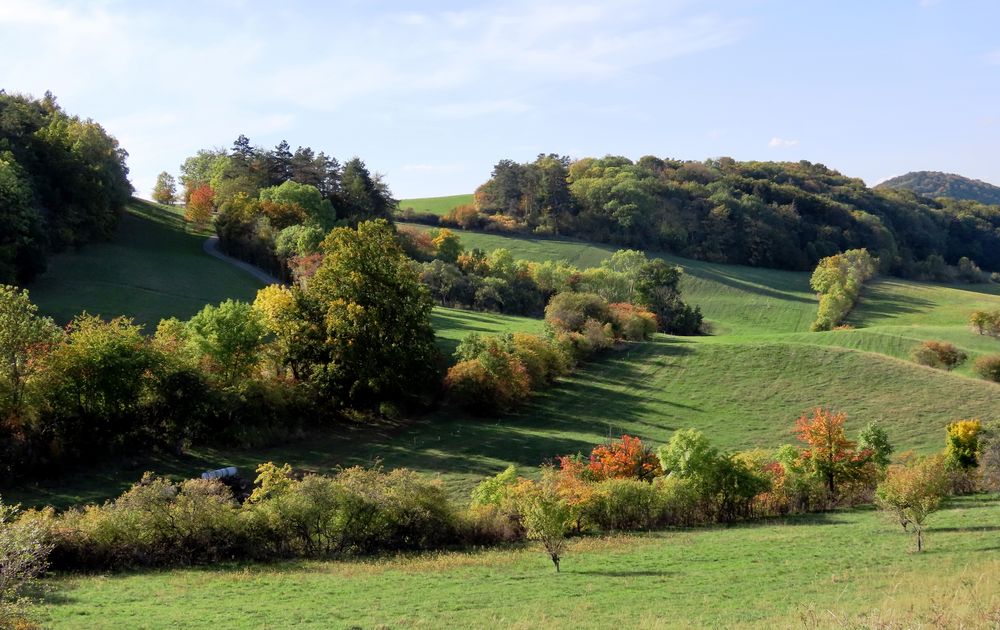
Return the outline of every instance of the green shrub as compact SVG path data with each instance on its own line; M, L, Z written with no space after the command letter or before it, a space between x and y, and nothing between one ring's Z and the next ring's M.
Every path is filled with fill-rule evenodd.
M586 514L587 519L604 530L635 530L650 529L658 525L662 519L662 497L655 486L648 482L635 479L607 479L596 484L594 497Z
M596 322L600 325L610 322L610 314L608 302L598 295L591 293L582 293L564 292L556 295L551 298L545 310L545 321L558 331L583 333L588 322Z
M967 355L953 344L943 341L927 340L915 347L911 353L911 358L918 364L940 369L952 370L967 359Z
M19 518L19 506L7 506L0 499L0 628L31 627L28 618L30 603L29 595L38 588L37 579L48 566L48 555L51 549L43 521L36 518Z
M1000 382L1000 354L996 355L990 355L981 357L975 362L974 367L975 371L983 378L995 382Z
M706 516L703 511L704 498L696 486L691 480L673 476L658 477L653 480L653 485L659 496L659 520L661 525L678 526L690 526L705 522Z
M220 482L212 480L192 479L176 484L148 473L137 484L113 502L101 507L92 506L69 512L60 519L56 528L54 560L73 568L117 568L143 566L173 566L215 562L230 557L239 546L240 538L236 504L230 490Z

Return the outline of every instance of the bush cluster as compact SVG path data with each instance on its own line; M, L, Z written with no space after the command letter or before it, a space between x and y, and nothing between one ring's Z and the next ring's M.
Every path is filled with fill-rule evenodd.
M566 373L577 363L617 342L646 340L656 331L656 317L650 312L627 303L609 304L597 294L568 292L555 295L546 308L546 322L550 331L544 336L523 333L492 335L470 334L455 351L456 364L448 370L444 383L450 399L476 413L484 413L508 410L527 401L531 393L545 387L557 377Z
M918 364L950 371L966 361L968 357L966 353L957 348L954 344L942 341L928 340L916 346L911 352L912 359Z
M851 250L822 259L812 274L810 284L820 297L817 318L812 325L813 331L825 331L830 330L842 323L856 304L864 283L875 276L878 266L878 260L871 257L867 250Z
M332 558L392 551L431 549L475 540L475 530L463 512L450 502L440 483L427 481L412 471L348 468L332 476L307 475L295 478L287 465L279 467L269 463L261 465L253 493L242 505L236 501L230 488L217 480L193 479L177 483L148 474L117 499L103 505L78 508L57 514L50 509L25 512L18 521L44 533L44 541L52 550L49 558L52 568L70 570L101 570L159 566L180 566L232 560L270 560L286 558Z
M455 352L456 364L449 369L445 378L445 388L453 401L476 413L485 413L508 410L524 402L532 391L538 391L569 370L574 359L566 345L555 339L524 333L485 335L472 333L460 344Z
M654 313L656 330L681 335L699 334L703 318L699 309L685 304L680 297L679 284L682 271L658 259L650 260L642 251L620 250L594 268L579 269L563 261L548 261L540 263L514 259L509 250L501 248L487 254L479 250L465 251L458 236L447 229L428 232L403 226L398 231L403 248L414 260L423 261L419 267L421 279L439 304L452 307L534 316L540 315L543 308L555 294L569 292L592 293L611 303L628 304Z

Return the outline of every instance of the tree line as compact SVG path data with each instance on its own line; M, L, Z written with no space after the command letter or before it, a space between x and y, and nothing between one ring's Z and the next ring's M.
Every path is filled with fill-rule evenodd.
M154 199L163 203L182 202L186 208L186 219L203 229L213 224L223 251L268 270L284 279L289 279L287 261L293 255L303 255L306 249L315 250L327 231L335 226L352 226L366 220L383 219L391 221L397 203L382 176L371 172L360 158L355 157L343 163L323 152L300 146L293 150L284 139L271 150L257 146L241 134L230 148L203 149L183 161L178 179L166 171L160 174L153 192Z
M430 290L432 297L442 306L540 317L553 295L572 292L596 294L609 304L627 304L648 310L655 316L654 329L672 334L693 335L701 333L703 317L699 307L686 304L681 297L679 286L683 271L659 259L649 259L645 253L635 250L619 250L596 267L580 269L564 261L535 262L515 259L509 250L501 247L489 253L476 249L466 250L457 234L446 228L427 232L408 226L399 226L398 231L405 251L417 262L420 279Z
M881 271L904 277L946 280L982 281L989 277L975 272L979 267L1000 272L1000 207L969 201L925 198L908 191L867 187L861 180L847 177L818 163L739 162L727 157L697 162L645 156L636 162L620 156L574 160L550 153L526 164L504 159L496 164L489 179L476 190L474 205L455 209L440 223L472 229L570 235L594 241L675 252L683 256L715 262L809 271L823 258L851 249L866 249L880 260ZM409 218L438 223L437 219L409 212ZM966 270L958 269L962 258L967 260Z
M46 270L47 254L113 236L121 213L133 190L128 180L127 153L96 121L66 114L50 92L40 99L0 91L0 283L26 283Z

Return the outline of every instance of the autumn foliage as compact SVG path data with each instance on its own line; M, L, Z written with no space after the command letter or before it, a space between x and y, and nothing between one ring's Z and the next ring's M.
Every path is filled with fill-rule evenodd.
M195 188L191 193L185 212L185 219L190 222L200 227L205 227L211 219L212 213L214 209L214 203L215 193L211 186L206 184Z
M611 478L623 479L627 478L645 480L649 480L662 473L658 459L655 453L644 445L638 437L623 435L620 440L613 440L606 444L595 447L591 453L588 469L593 478L598 481Z
M857 450L856 443L847 438L844 428L847 414L817 407L810 414L803 414L796 423L795 429L797 436L806 446L801 452L800 460L814 475L823 479L831 495L835 495L838 483L855 478L860 471L871 459L872 451L868 449Z

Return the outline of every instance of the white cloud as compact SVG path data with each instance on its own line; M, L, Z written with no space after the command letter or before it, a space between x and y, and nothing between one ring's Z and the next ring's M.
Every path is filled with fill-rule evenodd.
M776 136L771 138L768 144L768 148L776 149L787 148L796 146L799 144L799 140L795 139L786 139Z
M707 12L688 0L624 0L615 3L517 0L473 9L389 11L358 2L358 8L315 6L305 12L294 4L264 11L243 0L219 0L188 4L130 3L118 1L0 0L0 38L7 52L0 56L1 88L38 94L50 89L71 113L95 117L130 151L130 165L137 188L145 190L161 169L172 169L197 148L231 141L241 131L256 140L297 130L303 144L324 133L346 135L342 126L378 123L388 126L518 115L546 109L564 86L604 89L625 73L733 43L743 35L747 24L726 14ZM316 126L317 115L330 118L329 128L305 129L306 121ZM353 146L346 151L369 152L367 148Z

